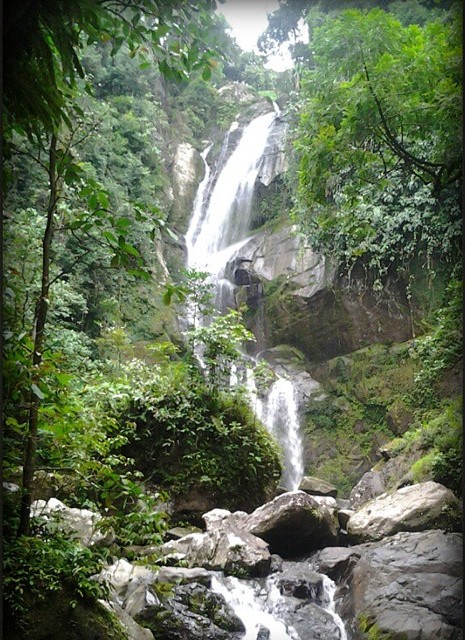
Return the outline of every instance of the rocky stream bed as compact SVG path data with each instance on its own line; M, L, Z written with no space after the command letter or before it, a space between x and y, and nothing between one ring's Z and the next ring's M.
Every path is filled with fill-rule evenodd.
M178 527L167 533L169 540L160 546L131 548L131 563L126 557L115 558L95 579L108 582L111 598L103 605L116 615L130 640L223 640L237 638L249 640L457 640L461 639L462 601L462 537L460 533L460 503L450 490L435 482L425 482L378 495L379 484L375 473L365 475L352 493L350 500L339 500L331 495L333 488L312 478L304 478L301 490L285 492L250 513L213 509L203 515L204 529L189 533ZM64 530L74 530L83 545L104 544L109 540L98 531L99 515L86 510L70 509L54 498L34 503L35 513L50 519L58 517Z

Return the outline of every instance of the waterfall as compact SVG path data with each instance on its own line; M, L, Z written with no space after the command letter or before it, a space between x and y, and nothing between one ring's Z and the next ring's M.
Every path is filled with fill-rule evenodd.
M323 605L332 616L340 633L340 640L348 640L347 633L343 622L340 616L336 613L334 596L336 589L336 584L327 576L323 574Z
M206 206L204 216L193 214L186 238L190 238L190 246L188 245L188 266L214 273L218 262L216 254L222 249L230 247L241 240L245 240L249 225L249 217L252 203L253 189L272 123L276 117L276 112L271 112L254 119L245 129L236 148L220 170ZM200 208L202 205L203 193L198 199ZM205 189L205 178L199 189Z
M232 258L238 256L241 248L249 240L250 220L255 184L273 124L280 113L276 106L274 111L255 118L243 131L232 153L229 148L232 135L238 135L238 124L234 122L226 136L214 169L210 169L207 160L212 144L201 153L206 173L198 188L186 240L188 255L188 268L209 273L209 281L215 286L215 307L221 313L235 307L236 287L227 276L227 265ZM230 385L246 384L253 410L282 447L284 470L281 484L290 491L298 488L303 475L303 449L300 431L296 391L292 382L274 372L275 379L266 392L258 390L253 368L259 362L250 357L251 368L231 366ZM260 638L272 640L300 640L297 631L289 622L289 615L294 604L282 595L272 575L265 580L243 580L218 573L212 580L212 589L223 596L246 626L244 640L256 640ZM324 577L322 606L334 619L338 640L348 640L342 622L334 608L335 583ZM202 364L201 354L197 355Z
M221 575L212 578L212 591L221 594L244 624L246 630L242 640L256 640L261 627L268 629L269 633L268 640L296 640L300 639L292 627L287 628L284 622L279 619L279 612L283 607L284 600L275 585L267 583L267 588L262 590L258 584L251 581L247 582L233 577L225 577Z
M280 482L286 489L293 490L298 489L304 473L303 462L303 446L300 431L297 402L295 396L295 390L291 381L284 378L278 378L274 383L269 391L266 404L263 410L262 420L272 434L280 444L283 450L284 458L284 471Z
M230 136L239 127L236 122L232 124L225 138L217 165L216 171L212 172L206 160L212 146L208 146L201 155L205 166L205 175L198 188L186 237L188 256L188 267L209 273L209 281L215 285L215 306L222 314L235 306L235 286L225 275L225 268L228 262L248 239L254 187L273 124L280 112L276 104L274 111L257 117L246 126L233 152L227 157ZM278 376L265 398L258 400L253 373L248 373L247 385L251 394L251 400L257 415L279 442L283 451L284 471L281 483L287 490L297 489L303 476L303 449L299 429L298 410L292 383ZM233 372L232 381L237 380L237 374Z
M246 630L242 640L258 640L261 627L269 631L262 636L271 640L300 640L300 636L292 625L285 621L294 605L285 600L275 582L275 578L271 576L264 581L248 580L239 579L234 577L227 577L219 573L212 578L212 591L221 594L244 624ZM321 573L323 585L323 592L317 604L330 615L334 622L337 632L337 640L348 640L347 633L341 618L335 611L334 595L336 588L335 582ZM336 636L332 633L328 640L336 640Z

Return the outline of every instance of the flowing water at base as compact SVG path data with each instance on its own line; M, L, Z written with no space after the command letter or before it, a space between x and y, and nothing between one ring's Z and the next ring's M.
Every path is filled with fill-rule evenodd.
M275 585L271 585L268 589L261 589L257 583L249 582L232 577L219 576L212 579L212 589L217 593L221 594L244 624L246 631L242 640L256 640L260 627L264 627L270 631L269 640L299 640L298 635L291 629L287 629L285 624L277 618L277 609L282 608L284 601Z
M289 605L281 594L272 577L264 581L238 579L234 577L227 577L220 573L212 579L212 590L222 595L243 623L246 630L242 640L257 640L257 636L262 626L269 631L269 640L300 640L300 636L292 626L283 622L286 615L286 609ZM336 590L336 584L328 577L322 574L323 582L323 590L321 608L332 616L339 635L324 640L348 640L347 633L341 618L335 611L334 595Z

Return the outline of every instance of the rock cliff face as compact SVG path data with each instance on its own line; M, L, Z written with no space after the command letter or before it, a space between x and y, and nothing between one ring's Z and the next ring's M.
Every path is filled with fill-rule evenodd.
M262 163L259 170L258 181L267 188L278 176L283 174L287 169L288 165L287 158L285 151L286 143L286 137L289 126L287 122L281 118L277 118L268 140L263 157Z
M186 233L189 216L198 186L203 176L204 168L202 160L199 153L193 146L186 142L181 142L176 148L172 172L173 194L173 203L169 219L170 221L180 233Z
M288 217L292 204L286 187L288 122L278 114L271 130L255 184L250 224L250 238L230 257L224 275L233 285L236 306L246 305L246 322L258 341L250 347L252 355L267 359L278 373L292 379L298 391L304 435L304 461L306 474L322 476L348 495L352 486L382 458L381 450L393 437L404 434L412 423L413 415L396 389L411 392L415 369L408 355L413 334L414 313L401 276L387 282L383 291L375 293L370 286L370 274L355 268L349 276L341 274L329 258L312 251ZM220 90L229 111L229 121L220 128L213 126L213 145L207 161L213 173L224 164L236 147L244 127L255 117L273 109L269 100L259 99L242 83L232 83ZM170 219L182 234L186 229L196 190L203 174L200 156L190 144L182 143L177 147L173 165L173 205ZM182 241L167 248L167 262L171 272L184 264L185 252ZM345 377L353 383L352 377L366 376L353 400L346 398L343 389ZM399 359L399 370L378 370L375 361L382 356L381 360L392 363ZM372 357L376 382L369 382ZM396 345L404 344L403 355L396 354ZM387 388L383 390L378 381L388 379ZM397 485L388 479L389 488ZM407 477L408 465L401 475ZM369 351L379 347L381 352Z

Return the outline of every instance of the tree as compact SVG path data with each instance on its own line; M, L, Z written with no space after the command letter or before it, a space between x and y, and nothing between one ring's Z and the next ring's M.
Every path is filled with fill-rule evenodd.
M162 74L174 80L187 79L191 70L202 69L205 77L210 76L214 53L205 45L202 28L208 25L213 2L206 0L195 7L187 3L140 0L130 3L119 0L53 0L40 0L36 2L18 3L8 2L5 11L5 114L6 151L9 157L18 150L15 138L27 135L37 152L36 159L47 174L47 200L44 210L44 231L42 241L40 286L35 307L31 340L29 387L26 391L28 412L18 535L29 534L32 487L35 465L40 404L45 395L42 389L45 340L51 286L74 267L90 249L85 249L68 268L52 275L53 242L59 216L59 203L67 186L78 190L87 200L85 207L67 227L72 231L90 232L94 228L101 230L101 240L113 253L112 266L129 266L134 274L143 277L148 275L143 269L139 251L126 240L128 219L112 217L107 193L92 179L88 179L86 187L82 185L83 170L71 151L79 120L84 114L75 101L83 88L90 92L81 61L82 50L85 44L101 41L111 41L113 54L126 44L132 57L139 56L142 69L149 65L149 56L153 56ZM108 229L107 221L116 231Z
M314 32L311 45L315 67L304 72L301 92L303 103L295 144L299 157L299 195L296 213L309 234L314 245L349 266L363 256L378 274L386 274L389 268L410 260L421 251L426 255L425 265L430 269L433 254L448 262L456 261L460 231L457 188L461 173L460 125L461 113L460 21L456 17L446 21L430 21L422 27L416 25L402 26L394 16L378 9L367 12L355 10L344 11L338 18L328 20Z
M189 2L146 0L136 0L130 3L120 0L27 0L23 2L7 0L4 5L4 87L4 100L6 132L10 126L23 127L27 132L42 124L50 131L62 121L68 121L67 106L73 99L78 79L85 77L80 54L85 45L101 41L111 41L113 54L125 43L131 49L131 55L139 57L142 65L148 64L148 56L153 56L161 72L169 78L180 79L187 78L190 71L202 68L208 76L215 55L204 41L215 5L212 0L203 0L194 6Z
M460 30L458 21L448 24L430 23L422 29L414 25L403 27L395 18L377 8L367 14L355 10L343 13L339 19L329 21L316 31L312 45L317 67L305 74L302 88L305 102L300 123L297 147L301 152L301 186L308 202L323 203L331 190L330 179L349 172L354 190L370 182L380 182L378 176L399 168L418 177L425 184L431 184L436 194L459 177L461 160L460 137Z

